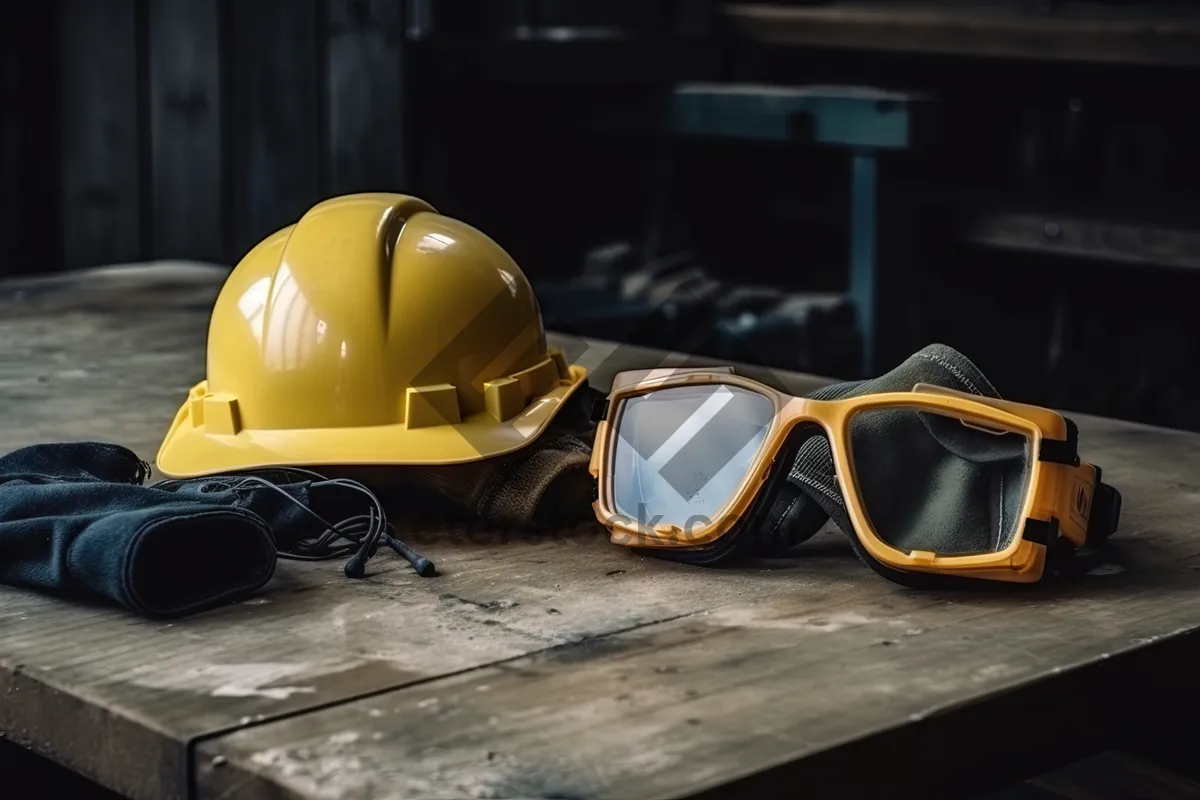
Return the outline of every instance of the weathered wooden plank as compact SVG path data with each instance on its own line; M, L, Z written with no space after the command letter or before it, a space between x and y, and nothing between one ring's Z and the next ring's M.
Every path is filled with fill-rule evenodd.
M1200 230L1082 217L1021 211L982 214L967 221L961 234L965 240L975 244L1024 253L1059 255L1095 261L1107 261L1133 265L1158 266L1182 269L1200 269Z
M1071 749L1147 700L1148 687L1175 697L1191 678L1171 664L1200 650L1196 610L1200 603L1199 556L1193 508L1200 484L1198 440L1161 430L1086 420L1081 431L1086 446L1116 468L1111 478L1131 492L1120 561L1068 585L1027 594L932 594L887 588L832 542L819 542L803 557L769 571L709 572L707 586L776 587L770 594L728 600L712 595L703 611L568 646L243 731L200 745L198 768L200 797L655 797L726 796L773 786L826 785L833 755L842 769L869 763L874 768L844 773L836 785L848 796L937 796L913 788L936 789L1036 758L1070 758ZM1133 476L1134 469L1153 469L1157 490ZM1151 452L1177 461L1175 465L1149 468ZM947 760L942 749L963 740L972 744ZM688 572L661 566L655 580Z
M383 798L404 789L461 797L456 780L482 796L508 789L649 794L685 778L693 789L778 763L907 718L1029 683L1107 653L1117 662L1139 641L1191 629L1197 616L1195 497L1200 497L1200 437L1153 428L1083 418L1083 446L1127 496L1121 565L1062 589L1024 597L948 595L902 591L860 567L838 535L821 535L802 559L730 570L702 570L644 558L610 545L594 524L544 538L446 530L405 532L439 565L444 577L422 581L396 559L380 557L367 581L347 582L336 563L282 566L275 581L256 599L176 623L141 621L117 611L0 589L0 732L131 797L186 797L189 743L208 739L201 764L204 792L253 792L272 782L303 792L358 797L372 781ZM0 352L0 450L57 438L118 440L150 459L188 386L203 374L207 313L226 270L184 264L0 283L0 339L17 344ZM552 337L578 360L599 367L601 388L616 369L655 365L663 355L623 346ZM307 756L296 728L275 719L357 699L354 726L326 711L311 717L318 742ZM362 768L340 778L319 771L354 765ZM426 741L400 729L415 723L425 726ZM413 776L432 781L456 773L426 792ZM344 750L348 730L361 734L353 752ZM630 757L632 740L659 736ZM815 379L793 376L795 391Z
M50 243L57 241L57 188L55 184L59 154L55 140L55 98L38 79L54 70L54 54L43 43L56 32L56 20L52 4L0 3L0 107L5 110L0 115L0 274L54 269L59 266L60 254Z
M220 76L221 56L217 0L156 0L148 3L149 53L149 106L152 183L152 254L159 258L185 258L226 261L222 205L223 181Z
M347 583L338 564L282 565L274 584L257 600L177 623L144 622L117 611L59 601L20 591L0 589L0 732L132 798L185 797L187 744L192 738L371 693L665 618L738 591L767 592L770 586L704 589L685 574L651 580L658 565L610 546L594 525L558 537L514 537L495 532L412 531L405 534L438 564L445 577L424 581L394 559L375 560L369 581ZM63 274L0 284L0 338L13 344L0 353L0 452L43 441L89 439L122 442L150 460L188 387L203 375L208 312L227 269L179 263ZM616 369L657 364L661 353L558 337L553 340L599 370L602 386Z
M739 792L762 787L752 777L791 781L828 773L832 753L841 766L876 762L864 758L892 752L896 770L860 770L842 780L870 796L893 796L915 782L951 779L985 767L956 750L955 765L921 749L969 739L993 766L1063 756L1136 705L1153 708L1141 692L1152 687L1170 697L1185 686L1186 675L1170 666L1196 654L1200 581L1200 541L1194 519L1200 488L1200 436L1081 417L1082 445L1126 495L1125 515L1115 560L1078 580L1024 594L936 594L897 590L854 563L838 538L824 537L802 557L767 570L703 571L657 564L646 573L707 594L703 610L687 611L687 591L676 591L678 618L584 641L223 737L198 748L201 797L654 797L699 795L729 784ZM625 611L641 601L646 588L623 576L629 591L616 606ZM1030 726L1055 744L1052 752L1031 746ZM886 733L903 728L912 734L908 745ZM574 603L588 603L588 586L578 584Z
M406 84L404 4L389 0L328 0L327 88L329 133L327 150L330 194L341 194L362 191L413 191L405 184L408 177L408 93Z
M62 237L65 265L69 268L136 261L142 253L141 205L143 201L139 155L141 140L139 125L138 43L135 0L61 0L60 7L60 66L62 174Z
M322 156L322 92L317 0L257 0L229 4L230 23L229 78L229 150L232 200L231 247L234 261L271 232L293 222L319 199Z
M1169 3L1116 4L1072 1L1057 3L1052 13L1042 13L1032 4L997 0L947 5L921 0L914 2L859 2L855 0L812 6L728 2L723 9L734 29L754 40L775 44L823 48L842 48L1052 60L1186 66L1200 64L1200 16L1191 4Z
M11 112L0 116L0 180L0 270L13 271L12 263L27 256L22 226L24 215L20 213L22 202L24 149L27 142L28 116L21 112L25 105L21 73L27 67L31 52L19 42L21 34L28 34L24 19L19 18L17 8L26 7L5 3L0 9L0 103Z

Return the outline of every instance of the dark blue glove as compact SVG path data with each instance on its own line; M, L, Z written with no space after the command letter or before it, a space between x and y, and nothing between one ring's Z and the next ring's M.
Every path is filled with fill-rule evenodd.
M0 458L0 583L32 588L72 598L106 598L142 615L163 618L183 616L249 596L266 584L275 571L277 538L298 539L315 525L303 510L308 501L308 482L292 483L279 488L230 487L228 481L188 481L166 489L144 486L150 468L128 449L111 444L71 443L29 446Z

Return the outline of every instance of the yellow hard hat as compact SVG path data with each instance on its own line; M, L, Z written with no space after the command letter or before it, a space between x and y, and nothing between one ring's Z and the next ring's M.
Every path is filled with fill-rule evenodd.
M194 386L171 426L156 458L161 473L180 478L274 466L449 464L476 461L514 451L534 441L587 376L584 368L567 364L561 352L547 347L539 306L527 278L508 254L488 236L463 222L442 215L420 198L375 192L337 197L316 205L296 223L266 238L234 268L215 302L208 334L207 379Z

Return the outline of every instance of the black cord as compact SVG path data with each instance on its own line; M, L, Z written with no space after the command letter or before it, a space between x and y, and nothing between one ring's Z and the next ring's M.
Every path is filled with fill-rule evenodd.
M286 551L276 548L279 558L301 561L321 561L350 556L343 569L348 578L364 578L366 562L375 554L381 541L403 557L421 577L430 577L436 574L435 565L395 537L395 532L378 498L368 487L354 480L342 478L329 479L317 472L301 468L287 467L250 470L240 473L179 480L166 480L153 484L153 488L168 490L191 483L214 483L227 490L236 491L254 486L274 490L323 526L322 532L314 537L296 541ZM284 476L284 480L300 476L311 480L313 488L324 486L336 486L363 494L368 502L368 513L347 518L336 523L330 522L265 476Z

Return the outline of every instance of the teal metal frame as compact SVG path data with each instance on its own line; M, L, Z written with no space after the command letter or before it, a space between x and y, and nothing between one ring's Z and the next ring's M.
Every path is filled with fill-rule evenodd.
M669 123L670 133L823 146L850 152L849 265L847 290L854 305L862 338L862 375L875 375L880 363L879 346L883 332L880 320L880 156L884 153L909 151L918 145L921 116L932 104L927 96L854 86L819 85L794 87L756 84L682 84L673 91Z

